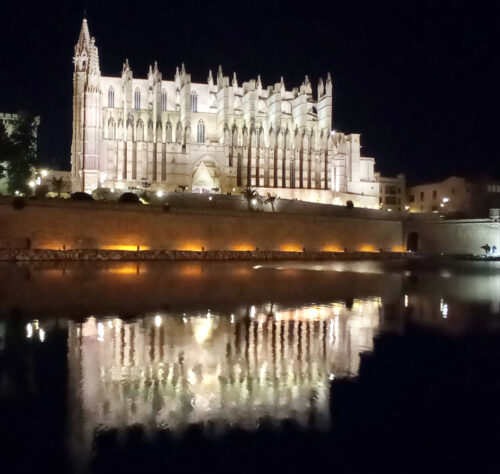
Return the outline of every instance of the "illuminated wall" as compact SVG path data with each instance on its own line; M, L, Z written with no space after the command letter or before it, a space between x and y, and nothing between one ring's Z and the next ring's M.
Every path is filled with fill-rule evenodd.
M343 251L346 247L350 252L366 249L371 251L399 249L402 244L402 225L399 221L356 217L324 216L255 212L221 211L189 211L164 213L160 206L138 206L99 203L53 202L31 202L23 210L13 210L9 200L0 200L0 248L25 248L58 249L113 249L134 250L141 249L192 250L271 250L300 251L304 248L310 251Z

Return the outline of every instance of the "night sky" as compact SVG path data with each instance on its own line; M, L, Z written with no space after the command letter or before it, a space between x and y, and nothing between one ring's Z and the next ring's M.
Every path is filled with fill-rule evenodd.
M97 1L23 2L3 1L0 19L0 112L27 110L41 115L40 154L45 165L69 169L70 160L73 54L85 8L91 33L99 49L102 75L120 76L123 61L128 56L135 77L146 77L148 65L157 60L164 79L172 80L176 66L184 62L194 82L206 81L209 68L215 73L220 63L226 76L236 71L240 83L261 74L264 86L277 82L283 74L287 90L300 85L306 73L313 83L314 97L318 78L330 71L334 82L334 129L348 133L362 133L363 156L375 156L377 170L388 175L404 172L411 183L440 179L453 174L465 176L487 173L500 179L499 141L500 79L500 1L429 1L415 2L303 1L299 2L218 0L161 2Z

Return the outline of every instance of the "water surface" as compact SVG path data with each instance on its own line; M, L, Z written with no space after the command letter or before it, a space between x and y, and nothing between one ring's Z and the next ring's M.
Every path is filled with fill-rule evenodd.
M425 404L440 409L438 417L430 407L422 413L441 426L443 396L455 414L443 424L446 447L457 434L454 419L466 419L472 405L463 402L460 394L468 393L472 404L482 389L467 379L495 362L496 335L500 327L500 264L496 262L448 262L361 261L357 262L247 262L33 263L0 265L0 406L13 467L49 471L139 472L146 464L150 470L186 470L203 468L202 452L218 471L228 469L237 453L249 459L238 470L270 469L274 462L293 471L337 460L340 470L362 452L373 452L378 432L394 443L401 441L394 431L396 425L402 438L414 439L415 433L434 440L433 428L421 426L413 416ZM486 387L495 387L496 380L488 370L489 381L479 378ZM303 457L293 460L297 443L303 447ZM407 455L432 453L420 446ZM495 408L489 406L491 419L495 419ZM437 387L430 400L428 388Z

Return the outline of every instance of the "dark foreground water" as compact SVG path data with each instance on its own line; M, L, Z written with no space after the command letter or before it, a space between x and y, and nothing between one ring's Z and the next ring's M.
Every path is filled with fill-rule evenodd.
M197 472L240 473L325 471L330 472L499 472L500 466L500 263L477 262L436 264L423 262L235 263L104 263L0 264L0 472L95 472L102 473Z

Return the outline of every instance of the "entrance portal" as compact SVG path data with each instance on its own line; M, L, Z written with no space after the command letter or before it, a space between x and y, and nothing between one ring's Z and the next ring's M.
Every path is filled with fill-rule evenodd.
M192 193L220 193L220 187L219 172L215 163L210 160L203 160L196 166L192 180Z
M409 232L407 236L406 247L407 251L416 252L418 249L418 233L416 232Z

